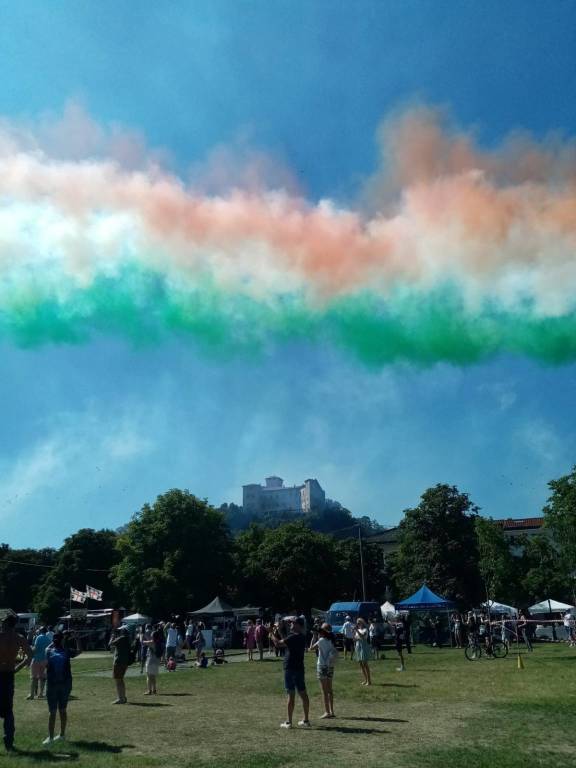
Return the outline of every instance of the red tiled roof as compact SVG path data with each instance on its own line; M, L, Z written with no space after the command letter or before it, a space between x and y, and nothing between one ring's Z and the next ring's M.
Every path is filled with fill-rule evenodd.
M506 530L517 529L541 528L544 523L544 517L538 517L536 518L514 519L509 518L502 520L495 520L496 523Z

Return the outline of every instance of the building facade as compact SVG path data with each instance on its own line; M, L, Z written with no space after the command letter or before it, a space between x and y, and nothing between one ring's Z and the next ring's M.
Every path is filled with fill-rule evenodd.
M320 510L324 508L326 503L325 493L316 479L307 479L302 485L285 486L283 479L277 476L270 476L265 479L265 484L248 484L243 486L243 510L251 514L277 513L288 512L305 514L315 510Z

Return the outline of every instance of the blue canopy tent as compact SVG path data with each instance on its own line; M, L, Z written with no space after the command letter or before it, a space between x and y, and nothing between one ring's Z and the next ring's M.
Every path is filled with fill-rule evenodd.
M447 617L449 610L455 607L455 603L433 593L424 583L421 588L414 594L402 601L396 603L396 611L446 611ZM450 631L450 622L448 618L448 629L450 636L451 646L453 643L452 634Z
M402 601L396 603L396 610L401 611L406 610L411 611L424 610L422 611L439 610L448 610L455 607L454 602L434 594L424 583L421 588L414 594Z

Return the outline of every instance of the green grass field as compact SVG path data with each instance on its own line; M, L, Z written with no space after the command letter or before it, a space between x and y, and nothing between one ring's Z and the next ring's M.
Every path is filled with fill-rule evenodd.
M373 687L361 687L357 664L340 660L335 674L335 720L319 721L322 707L312 654L307 658L313 729L284 731L278 725L286 717L281 665L278 660L250 663L240 662L206 670L182 669L159 677L159 694L155 697L144 696L144 676L127 677L128 705L111 706L114 696L110 657L86 654L73 662L75 700L70 701L68 741L45 748L41 743L47 732L47 709L45 701L25 701L29 683L25 672L19 673L15 703L17 753L1 757L1 762L25 767L40 764L74 762L92 768L121 768L167 766L206 768L266 768L327 765L339 768L358 762L364 767L390 765L396 768L435 768L465 765L477 768L518 768L526 766L576 765L576 749L574 744L576 652L564 645L538 646L532 655L524 655L525 669L519 671L515 655L503 660L466 661L461 650L418 648L407 659L407 672L398 674L395 652L372 664Z

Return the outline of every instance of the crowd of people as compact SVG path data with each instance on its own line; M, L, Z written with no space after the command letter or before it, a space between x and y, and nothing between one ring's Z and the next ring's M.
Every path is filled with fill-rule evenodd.
M13 749L15 728L13 711L14 677L20 669L30 666L30 687L27 699L46 699L48 707L48 734L43 743L47 745L66 738L67 708L72 689L71 660L82 652L75 632L55 631L50 627L41 626L32 638L25 638L16 632L16 616L10 615L4 619L0 633L0 713L4 726L4 746L9 751ZM317 618L308 631L306 618L301 615L266 622L260 618L246 621L243 633L244 645L248 661L263 660L266 652L282 659L287 703L287 717L281 724L281 728L292 728L297 692L302 703L303 717L296 723L303 728L310 727L309 713L310 703L306 687L305 656L307 652L316 654L316 676L320 686L324 710L321 719L335 718L333 680L340 653L331 625ZM173 672L179 663L189 661L199 669L228 664L223 648L212 648L212 658L208 659L204 623L191 621L183 624L176 620L143 625L134 632L125 624L112 631L109 643L113 656L112 673L116 691L115 705L127 703L125 677L128 667L138 662L141 674L146 673L146 695L155 695L161 666ZM382 648L383 624L391 637L400 662L398 672L406 671L404 652L413 652L410 614L397 614L383 622L381 616L370 619L346 617L341 632L343 659L358 662L362 686L372 686L371 661L378 659ZM488 614L470 611L464 614L453 612L450 616L451 645L461 649L468 644L480 644L488 654L497 641L506 645L523 643L528 651L532 651L533 623L523 611L515 617L507 616L494 617ZM566 643L576 647L576 619L569 610L562 620ZM430 645L438 645L442 643L438 623L432 622L428 628ZM55 734L57 715L60 723L59 733Z

